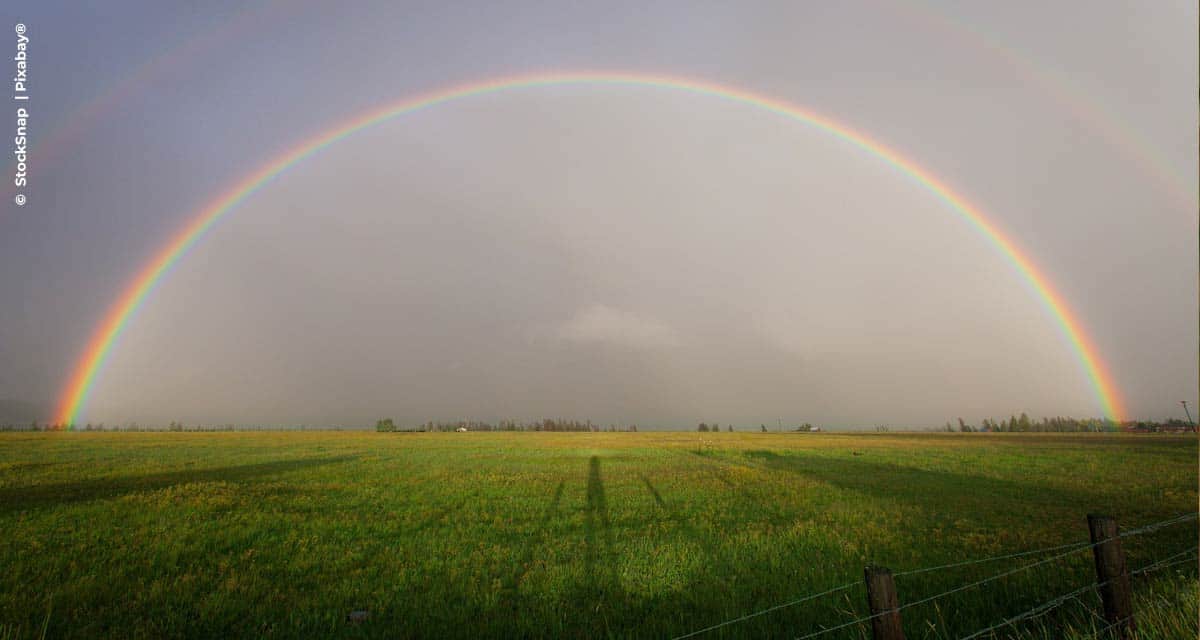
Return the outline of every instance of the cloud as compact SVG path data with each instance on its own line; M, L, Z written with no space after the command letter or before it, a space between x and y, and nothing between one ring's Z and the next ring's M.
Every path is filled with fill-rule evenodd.
M677 346L681 343L677 332L663 322L627 311L617 310L598 303L579 309L574 316L559 329L558 335L561 339L577 343L594 344L604 344L645 349L669 348Z

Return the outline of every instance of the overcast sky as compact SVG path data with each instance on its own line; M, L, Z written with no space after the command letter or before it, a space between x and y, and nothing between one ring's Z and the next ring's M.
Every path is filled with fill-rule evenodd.
M799 422L848 427L921 426L1013 414L1099 416L1102 409L1076 355L1034 291L995 247L929 191L876 157L810 126L728 101L647 87L558 86L472 97L392 120L341 141L291 169L236 208L170 272L127 328L102 372L80 421L366 425L385 415L401 421L559 417L665 426ZM673 75L738 87L811 109L885 142L975 203L1038 264L1081 320L1134 417L1182 417L1179 400L1197 400L1197 8L1195 2L737 2L450 3L423 3L241 3L199 2L11 3L0 10L14 54L16 22L28 25L32 116L28 204L16 207L8 186L0 216L0 410L0 421L46 417L101 316L156 250L214 197L279 153L362 112L432 89L519 73L600 69ZM5 129L16 128L7 98Z

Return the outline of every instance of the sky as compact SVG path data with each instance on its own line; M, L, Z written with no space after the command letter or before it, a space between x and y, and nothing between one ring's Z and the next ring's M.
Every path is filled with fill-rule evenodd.
M840 428L921 427L1015 415L1099 417L1103 408L1076 352L1036 292L994 243L906 173L824 130L743 104L659 87L562 84L469 97L382 122L305 158L236 206L167 273L129 322L99 373L78 422L366 426L385 416L410 424L432 420L569 419L681 429L703 421L742 426L806 422ZM1183 417L1180 400L1197 401L1197 6L1179 2L888 2L355 3L353 10L316 2L40 2L0 8L4 25L27 25L31 114L27 203L16 207L9 181L0 213L0 422L50 418L98 323L156 252L218 195L294 146L392 102L443 88L527 73L603 71L664 75L735 88L819 113L888 146L966 198L1032 260L1080 321L1132 418ZM7 98L5 129L14 129L16 103Z

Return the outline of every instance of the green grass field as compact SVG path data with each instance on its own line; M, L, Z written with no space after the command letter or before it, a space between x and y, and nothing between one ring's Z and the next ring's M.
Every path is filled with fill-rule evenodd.
M1127 530L1197 509L1197 443L1194 437L1103 435L548 433L391 434L328 432L324 433L0 434L0 638L451 637L673 637L846 583L857 583L844 591L733 624L700 637L800 637L867 615L861 572L872 562L901 571L1087 540L1086 513L1108 512ZM902 611L908 638L959 638L1095 581L1091 553L1086 550ZM1195 560L1134 577L1135 606L1144 638L1196 638L1199 595ZM994 637L1083 638L1101 627L1099 596L1089 591L1034 619L1005 628ZM896 577L902 605L1055 555L1043 554ZM1197 524L1193 521L1123 540L1131 570L1197 546ZM869 638L869 625L858 624L819 637ZM352 610L370 611L364 623L345 621Z

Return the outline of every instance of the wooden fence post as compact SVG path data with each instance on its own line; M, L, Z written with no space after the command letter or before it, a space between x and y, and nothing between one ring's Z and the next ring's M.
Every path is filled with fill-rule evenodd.
M873 640L905 640L900 619L898 596L891 571L885 567L867 566L864 572L868 602L872 619Z
M1117 522L1110 516L1090 514L1087 517L1096 569L1106 620L1114 628L1118 638L1131 638L1135 629L1131 601L1131 588L1125 557L1121 547Z

